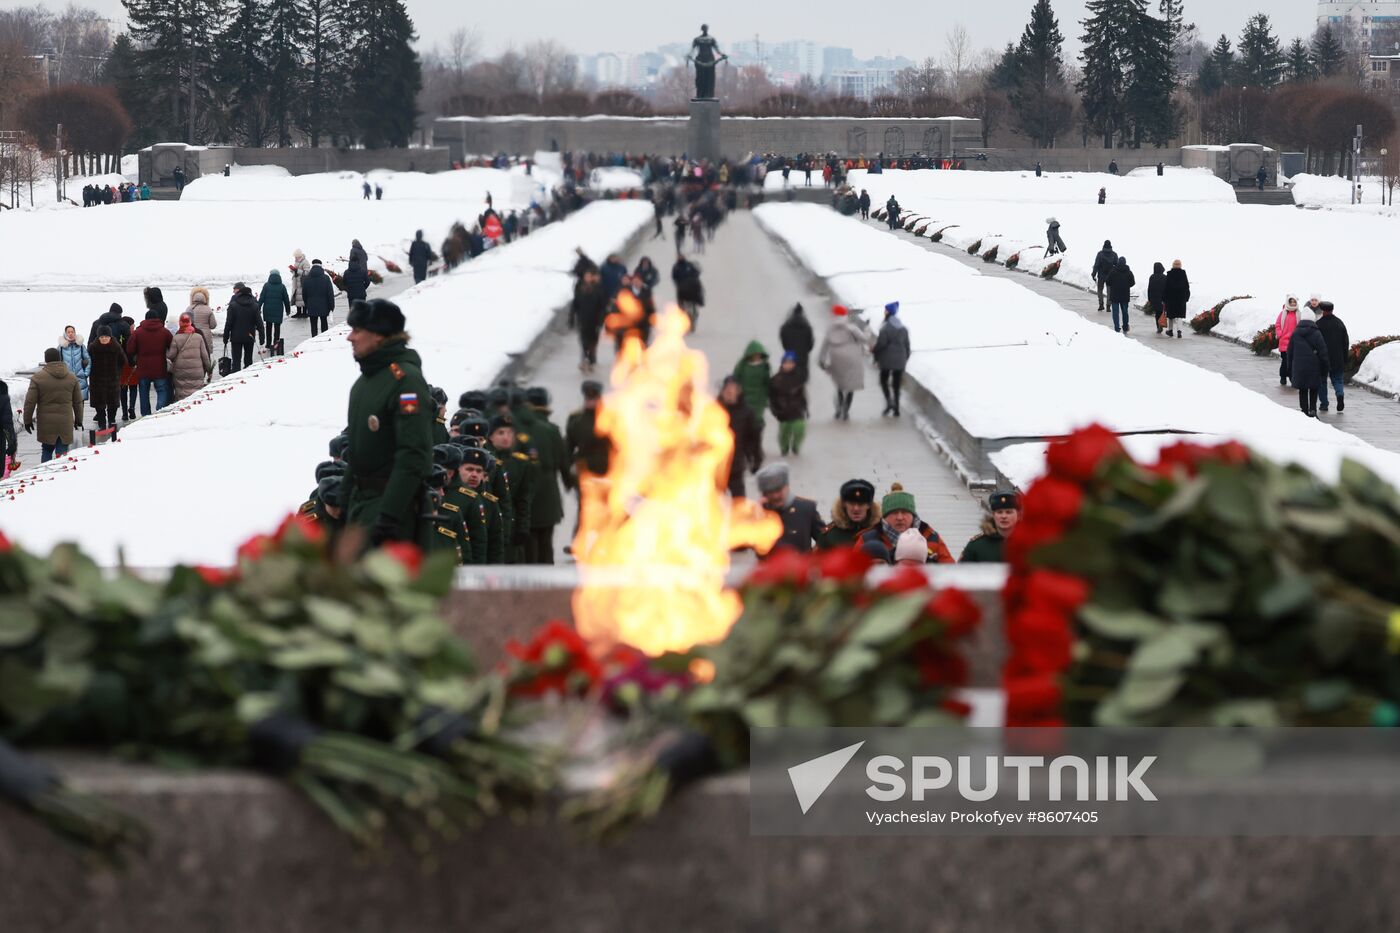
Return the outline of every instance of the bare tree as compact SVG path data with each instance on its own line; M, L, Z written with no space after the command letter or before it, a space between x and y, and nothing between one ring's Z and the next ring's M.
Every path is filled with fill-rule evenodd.
M539 99L565 91L573 90L577 83L577 59L562 45L552 40L537 40L526 46L520 57L524 66L525 88Z
M1385 153L1379 156L1376 164L1380 172L1382 187L1382 202L1385 203L1388 194L1390 206L1394 205L1394 189L1400 182L1400 130L1393 132L1380 148Z
M961 23L956 23L949 31L945 40L945 54L943 62L943 69L947 74L952 94L957 100L962 98L964 80L972 62L973 52L971 40L967 30Z
M464 79L468 68L478 57L480 45L479 32L473 27L463 27L455 30L448 36L448 44L445 60L453 75L459 79Z
M926 57L919 65L901 70L895 77L895 92L908 99L932 96L941 93L945 90L945 75L932 57Z

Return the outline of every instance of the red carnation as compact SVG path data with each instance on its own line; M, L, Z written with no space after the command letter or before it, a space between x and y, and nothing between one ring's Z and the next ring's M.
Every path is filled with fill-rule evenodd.
M290 530L294 528L303 539L314 544L319 544L325 539L325 533L322 527L317 523L300 514L291 513L280 524L273 538L280 543L284 540Z
M214 587L223 587L235 578L234 574L224 569L202 565L192 568L205 583Z
M6 553L12 550L13 546L9 539L2 533L0 533L0 553Z
M413 543L398 541L392 541L381 545L380 550L394 559L407 569L410 575L416 577L420 569L423 557L422 551Z
M1025 521L1049 524L1062 528L1073 523L1078 517L1083 503L1084 495L1082 489L1076 484L1048 475L1035 481L1024 496L1023 505Z
M911 565L901 565L886 579L879 584L876 589L880 593L889 595L913 592L928 587L929 582L924 570L917 566Z
M965 719L972 713L972 705L963 700L950 697L940 700L939 707L945 711L961 719Z
M1066 613L1072 613L1087 601L1091 592L1088 582L1081 578L1055 571L1038 569L1028 575L1024 584L1024 599L1028 605L1038 607L1043 606Z
M239 546L236 553L238 559L253 562L260 560L265 554L274 549L275 542L270 536L258 534L248 539Z
M1117 435L1101 425L1094 424L1075 432L1064 440L1052 444L1047 452L1047 464L1051 473L1060 478L1082 484L1093 478L1101 462L1110 456L1123 454L1123 449Z
M1057 677L1050 675L1036 675L1009 680L1005 685L1006 721L1007 726L1033 724L1054 724L1060 715L1061 691Z
M1060 540L1063 535L1061 529L1053 525L1033 521L1029 522L1023 519L1017 526L1004 545L1004 557L1008 563L1019 566L1024 564L1029 555L1039 546Z
M818 571L822 578L844 582L862 580L873 563L872 558L862 550L854 548L838 548L820 553L817 562Z
M1015 652L1016 665L1019 669L1043 672L1060 671L1069 667L1072 644L1071 624L1067 616L1049 609L1026 608L1016 611L1007 621L1007 635Z
M961 638L971 633L977 626L981 619L981 608L963 590L956 588L945 588L932 597L925 606L925 612L942 623L945 634L951 638Z
M809 559L791 548L781 548L772 552L749 573L746 582L747 586L775 586L790 585L800 588L805 587L809 579L811 566Z

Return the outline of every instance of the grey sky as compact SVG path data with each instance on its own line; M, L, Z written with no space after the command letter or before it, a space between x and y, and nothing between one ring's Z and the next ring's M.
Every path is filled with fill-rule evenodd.
M758 36L767 42L806 38L821 44L853 47L858 57L901 55L914 59L942 56L948 29L960 21L967 29L975 49L1000 47L1018 36L1034 0L886 0L868 5L844 0L808 0L795 15L796 5L754 3L750 0L709 0L703 17L721 43ZM686 42L697 33L702 16L685 5L547 0L464 4L454 0L406 0L426 50L460 26L475 26L487 55L540 38L555 39L576 52L645 51L668 42ZM1309 0L1186 0L1186 17L1197 24L1208 43L1223 32L1237 39L1246 18L1257 12L1267 12L1284 44L1295 36L1312 34L1317 4ZM1071 58L1077 54L1085 0L1055 0L1054 4ZM117 19L123 13L119 0L86 0L87 4ZM0 7L24 5L16 0L0 0ZM64 0L49 0L50 9L60 9Z

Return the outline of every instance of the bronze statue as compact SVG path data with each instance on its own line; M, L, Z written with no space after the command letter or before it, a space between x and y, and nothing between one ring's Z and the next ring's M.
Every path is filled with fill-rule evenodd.
M708 24L701 24L701 35L693 40L691 51L686 57L686 61L695 63L696 99L706 100L715 98L715 80L717 64L729 58L719 50L717 40L708 34Z

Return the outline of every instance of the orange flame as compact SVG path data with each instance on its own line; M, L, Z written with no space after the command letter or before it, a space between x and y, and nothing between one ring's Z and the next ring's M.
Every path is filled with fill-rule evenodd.
M610 392L599 407L596 423L599 434L609 437L614 448L607 477L582 477L582 512L573 550L580 567L581 582L572 599L575 624L594 652L604 653L620 642L652 655L722 640L743 609L738 595L724 586L731 549L751 546L766 552L782 533L780 520L753 501L731 500L725 491L734 444L726 413L707 389L708 369L704 354L685 346L689 318L674 305L657 316L653 345L646 347L632 328L641 320L641 308L632 295L622 292L608 324L629 330L612 372Z

